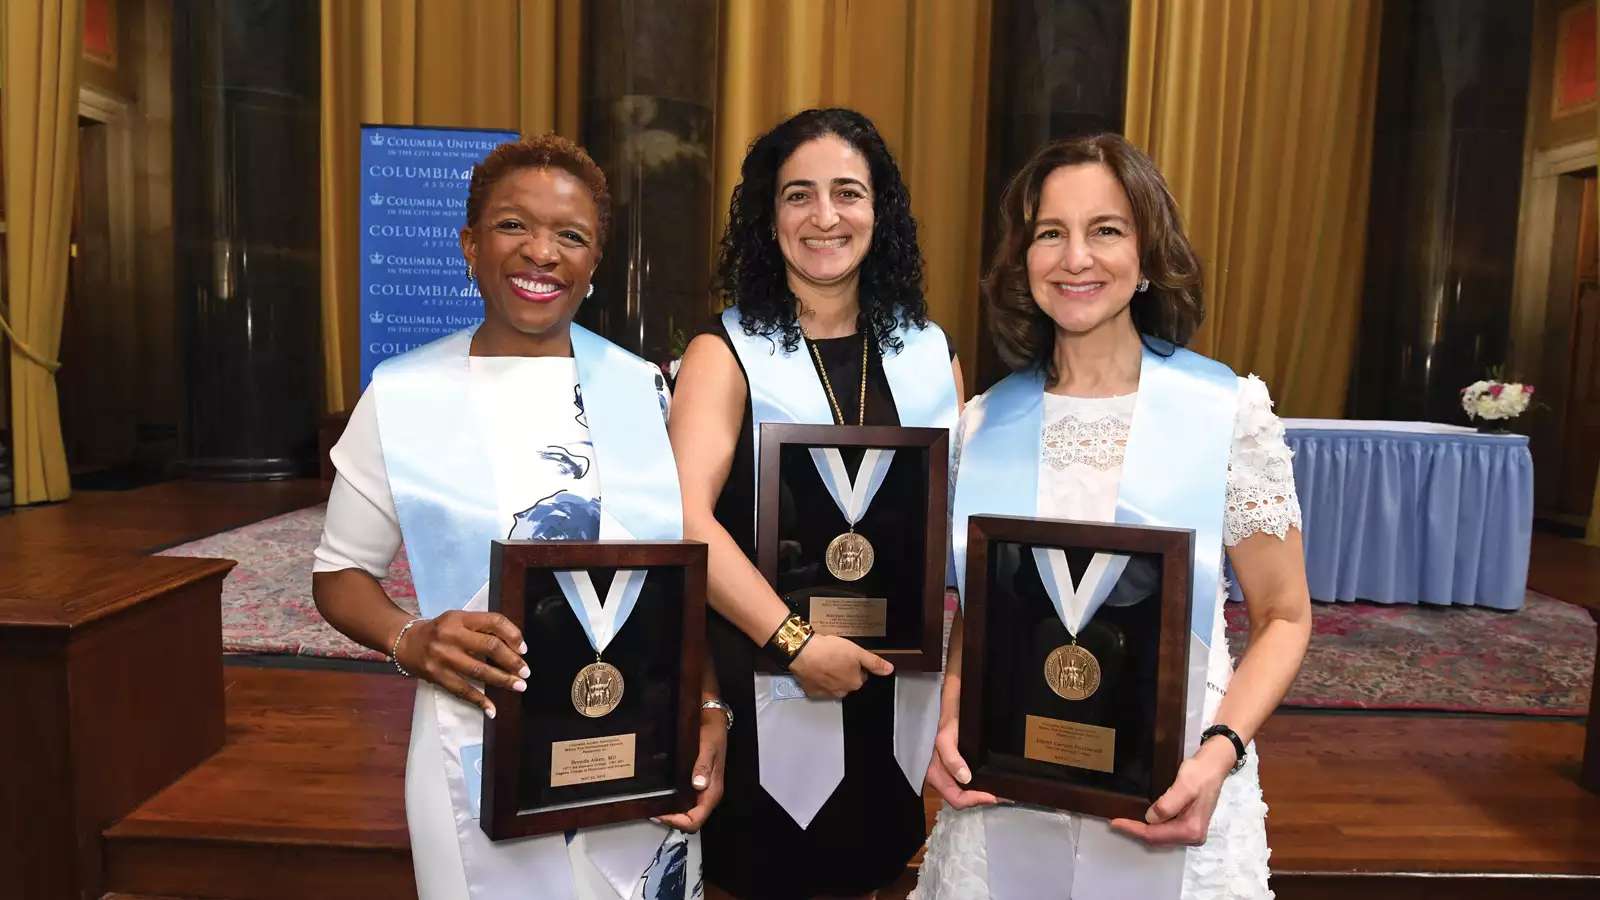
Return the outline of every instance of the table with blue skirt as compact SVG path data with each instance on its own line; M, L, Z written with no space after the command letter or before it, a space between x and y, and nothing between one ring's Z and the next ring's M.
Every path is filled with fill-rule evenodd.
M1525 435L1487 434L1467 428L1432 423L1285 419L1287 443L1294 453L1293 466L1301 513L1310 594L1316 600L1472 605L1504 610L1520 610L1525 598L1533 517L1533 466Z

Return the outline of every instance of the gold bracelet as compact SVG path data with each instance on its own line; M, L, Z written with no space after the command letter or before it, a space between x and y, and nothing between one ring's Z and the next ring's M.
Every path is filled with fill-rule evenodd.
M768 641L766 646L785 667L795 658L814 634L812 626L798 614L790 614L780 625Z

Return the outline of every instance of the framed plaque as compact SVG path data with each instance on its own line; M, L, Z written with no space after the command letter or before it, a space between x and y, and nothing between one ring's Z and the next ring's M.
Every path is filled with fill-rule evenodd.
M1191 530L997 516L972 516L969 521L958 747L974 773L970 787L1013 800L1102 817L1142 819L1148 806L1172 785L1182 761L1190 638L1192 534Z
M809 621L817 633L840 635L908 670L937 671L942 667L943 604L948 547L947 508L949 432L945 429L880 426L822 426L766 423L761 426L757 540L758 569L788 606ZM757 667L775 671L776 664L758 654Z
M524 634L530 671L525 694L489 687L498 717L485 720L480 826L492 840L546 834L685 811L697 801L690 779L698 751L705 626L706 545L688 541L497 541L492 544L489 609L508 617Z

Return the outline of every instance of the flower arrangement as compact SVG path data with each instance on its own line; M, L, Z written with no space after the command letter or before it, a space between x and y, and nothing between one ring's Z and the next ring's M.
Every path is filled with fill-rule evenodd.
M1523 413L1528 408L1535 390L1533 386L1513 382L1509 383L1496 380L1479 380L1461 390L1461 401L1462 407L1470 419L1497 421L1512 419Z

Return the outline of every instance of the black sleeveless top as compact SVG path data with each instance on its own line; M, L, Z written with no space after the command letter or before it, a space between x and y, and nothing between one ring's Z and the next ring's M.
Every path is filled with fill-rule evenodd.
M913 791L893 755L894 679L870 676L866 684L843 700L844 778L805 831L760 787L754 710L753 663L760 648L719 614L708 610L709 639L723 696L734 708L737 724L729 736L725 796L703 831L705 877L712 883L742 898L761 900L865 893L884 887L899 877L925 839L925 822L919 787ZM714 509L716 517L754 564L754 457L751 404L748 398L729 475ZM862 369L860 335L814 341L846 423L857 423ZM876 345L868 353L865 424L894 426L901 424ZM719 317L707 332L718 335L737 356ZM803 341L799 352L811 354Z

